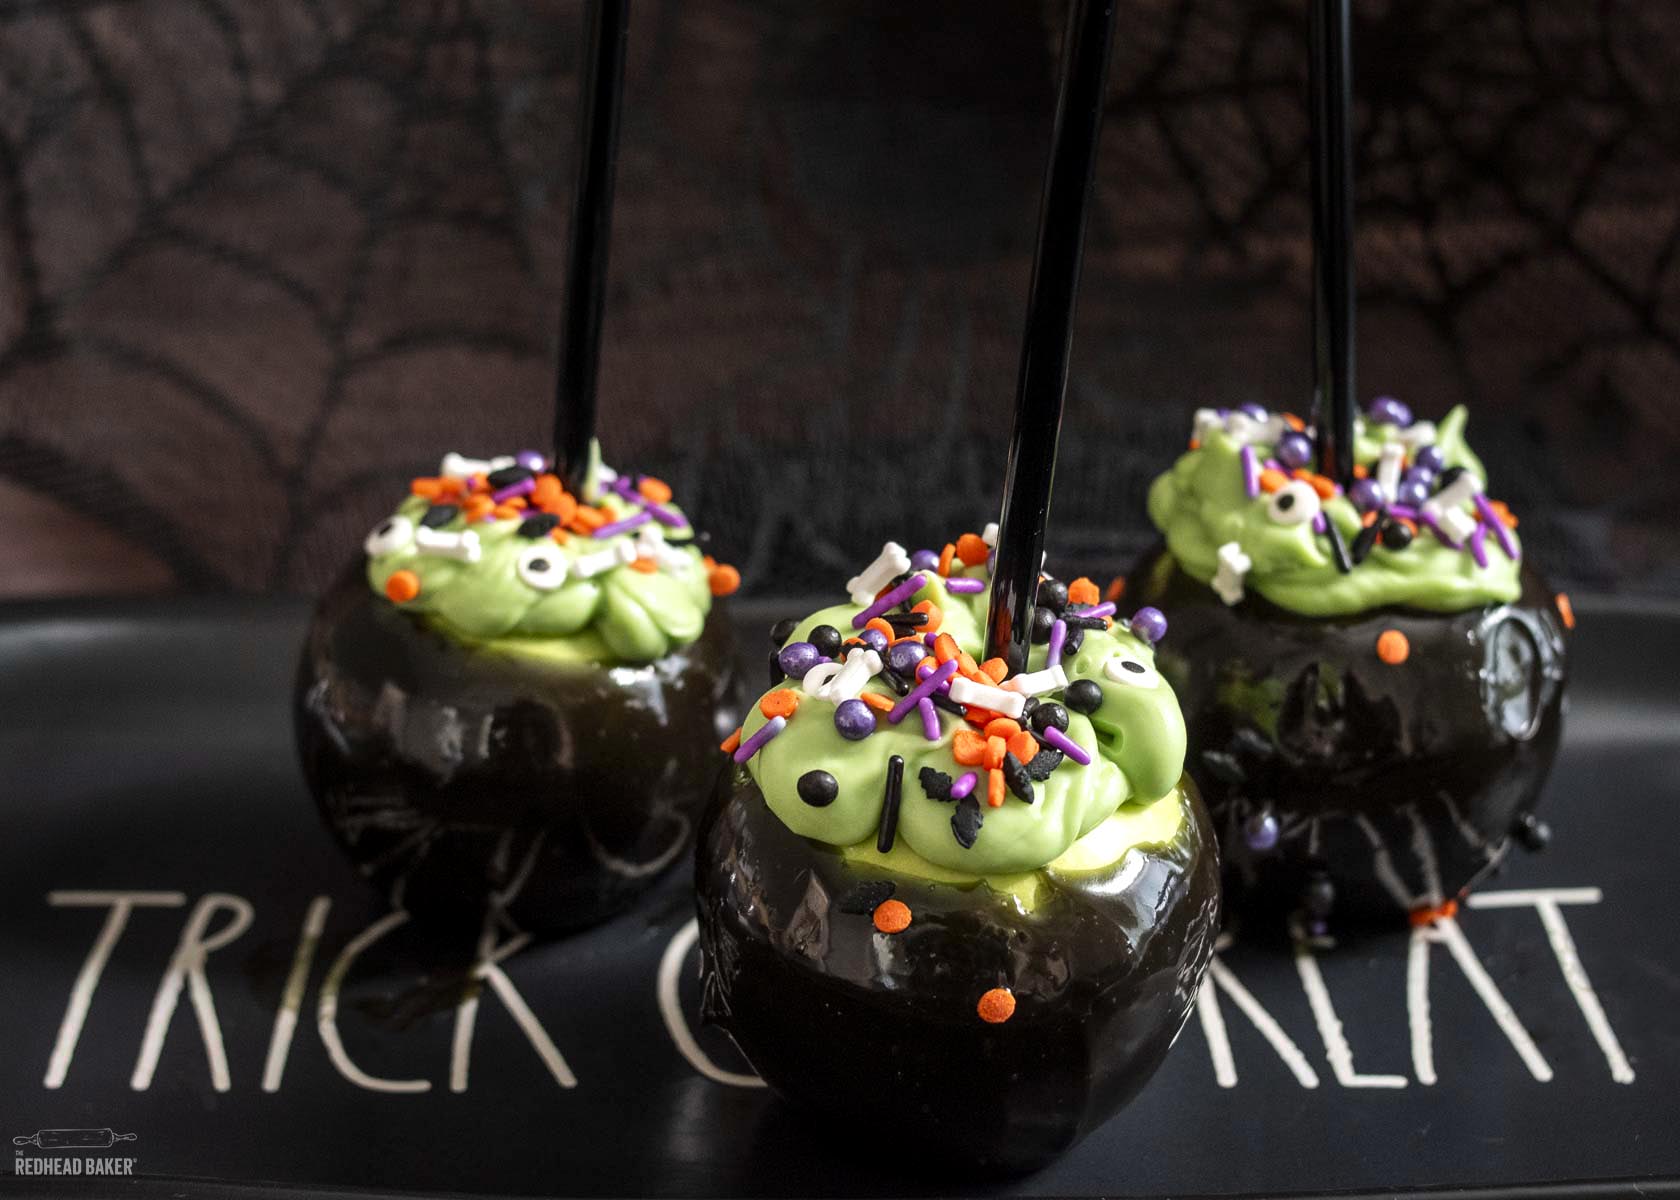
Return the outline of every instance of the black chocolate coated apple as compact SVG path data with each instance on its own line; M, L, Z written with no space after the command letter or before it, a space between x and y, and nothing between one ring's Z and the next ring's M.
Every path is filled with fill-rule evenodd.
M1049 879L1031 914L981 885L966 889L854 867L832 849L795 835L774 815L744 769L727 772L699 833L697 882L705 1017L727 1029L753 1066L782 1097L904 1157L925 1154L991 1171L1028 1171L1053 1159L1122 1107L1154 1073L1191 1009L1218 924L1218 863L1206 812L1191 794L1180 833L1165 847L1132 850L1113 868L1087 876ZM910 908L911 924L899 934L877 933L871 910L888 894ZM1009 988L1017 1005L1008 1021L988 1025L976 1012L981 997L992 988Z
M1545 834L1532 812L1560 741L1567 662L1567 634L1551 591L1526 567L1519 601L1446 614L1391 607L1339 618L1303 618L1252 594L1230 607L1161 548L1129 574L1128 599L1168 612L1172 628L1156 659L1180 700L1190 735L1187 767L1200 785L1222 839L1229 913L1261 908L1300 913L1308 925L1386 923L1455 898L1500 861L1513 834L1532 845ZM1377 651L1378 638L1391 629L1403 634L1410 651L1402 663L1385 662Z
M719 741L739 720L730 630L715 604L700 639L651 664L636 666L553 665L469 647L371 592L358 562L324 596L308 632L299 668L294 713L303 770L328 825L358 869L397 906L436 923L476 924L493 905L521 929L540 934L589 925L624 907L680 856L715 777Z

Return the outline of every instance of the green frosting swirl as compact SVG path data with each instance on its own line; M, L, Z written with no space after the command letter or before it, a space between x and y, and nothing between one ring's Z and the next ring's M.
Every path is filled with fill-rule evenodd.
M470 522L460 514L434 530L446 536L470 531L478 540L477 561L462 561L421 547L413 535L404 539L398 522L397 544L368 556L367 583L382 597L387 597L387 584L397 571L411 571L418 581L418 593L398 606L419 614L454 637L493 651L556 662L604 665L646 663L699 638L713 600L703 556L693 544L663 544L660 567L650 573L619 563L588 577L580 577L578 561L636 545L637 536L693 538L690 529L668 531L654 521L628 533L603 539L573 534L562 545L546 535L534 539L518 534L523 519L482 519ZM635 514L639 506L591 484L585 489L597 506L613 512L615 521ZM537 552L549 560L547 569L557 576L563 568L565 583L549 590L531 583L527 559ZM415 494L404 499L392 513L417 531L432 502Z
M911 853L900 857L924 866L909 873L971 880L985 876L1005 890L1020 891L1007 877L1043 868L1066 856L1082 839L1102 829L1114 860L1132 843L1114 837L1114 829L1162 831L1161 821L1104 823L1175 794L1183 771L1186 731L1174 693L1154 670L1152 648L1117 622L1109 631L1087 630L1080 650L1062 660L1068 679L1093 679L1102 690L1103 704L1089 716L1069 711L1068 737L1094 754L1087 767L1067 759L1044 781L1035 783L1036 802L1029 804L1010 794L1000 808L987 807L983 769L958 764L952 754L953 734L970 726L954 714L939 710L940 739L929 742L914 710L895 726L880 712L875 734L850 742L834 727L835 704L805 692L797 680L779 686L798 689L801 703L784 730L749 760L748 769L774 812L795 833L870 857L880 821L890 755L902 755L905 765L896 840ZM928 582L909 602L934 601L945 613L941 632L950 634L961 648L979 659L987 594L952 594L936 574L927 570ZM972 769L983 777L976 791L985 821L976 842L966 849L953 834L954 803L928 797L918 777L925 766L956 779ZM815 768L829 772L839 784L837 799L822 808L809 805L797 794L799 777ZM797 626L787 641L803 641L816 625L829 624L850 636L857 605L841 604L812 614ZM1124 683L1108 678L1103 665L1118 654L1144 666ZM755 704L742 730L748 738L768 720ZM898 698L877 676L864 690ZM1035 647L1028 670L1044 667L1046 647ZM1094 870L1088 854L1071 859ZM984 568L972 567L965 573L984 577ZM1176 833L1177 817L1163 818ZM1160 811L1176 814L1176 803Z
M1327 536L1315 533L1311 523L1284 524L1273 517L1267 494L1252 499L1246 494L1241 459L1242 441L1215 427L1150 486L1148 513L1183 570L1206 583L1215 580L1220 547L1235 542L1251 562L1243 587L1290 611L1309 616L1347 615L1391 604L1444 612L1460 611L1483 604L1514 601L1520 594L1520 554L1508 557L1492 536L1486 540L1487 566L1479 566L1468 549L1451 547L1425 529L1404 550L1378 545L1347 574L1337 568ZM1464 441L1465 409L1458 406L1438 425L1433 442L1441 449L1446 467L1463 466L1485 482L1485 469ZM1355 461L1370 466L1386 443L1402 440L1403 430L1393 425L1368 425L1361 420L1356 427ZM1359 511L1340 493L1322 504L1323 511L1349 546L1362 529ZM1254 451L1262 462L1273 454L1272 443L1253 442Z

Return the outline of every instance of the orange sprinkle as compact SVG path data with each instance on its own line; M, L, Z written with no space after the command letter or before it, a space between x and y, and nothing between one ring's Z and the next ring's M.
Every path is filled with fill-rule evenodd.
M877 931L884 934L895 934L901 932L910 925L912 918L911 911L907 905L896 899L887 899L874 909L873 924Z
M587 506L578 505L572 522L582 527L584 532L591 532L608 523L608 517L603 515L600 509Z
M995 769L988 769L987 776L987 803L989 807L996 808L1002 807L1005 799L1006 787L1001 770Z
M859 695L860 700L873 709L884 712L889 711L895 706L893 700L887 696L880 693L870 692L864 692Z
M1023 730L1009 737L1007 744L1008 751L1024 764L1030 762L1038 751L1039 747L1037 740L1030 732Z
M877 617L866 623L865 630L873 629L879 631L890 640L894 638L895 632L891 624L884 619Z
M506 506L519 510L525 510L528 506L526 499L521 496L515 496L504 502Z
M1516 528L1519 523L1518 519L1511 511L1506 503L1501 500L1491 500L1490 506L1503 524L1510 528Z
M720 744L720 750L725 753L733 753L739 746L742 740L742 728L738 728Z
M1410 652L1409 640L1403 632L1395 629L1388 629L1378 636L1376 647L1378 656L1381 661L1391 665L1398 665L1406 661Z
M652 574L657 572L657 563L650 557L638 557L628 564L630 568L641 573Z
M981 764L989 770L995 770L1000 767L1007 752L1007 744L1006 739L1000 736L987 735L985 741L985 749Z
M538 476L534 482L533 489L530 494L534 503L541 505L557 503L560 497L566 492L558 476L551 473L545 473Z
M719 597L734 594L739 588L742 581L739 572L735 567L725 564L719 564L708 573L708 583L711 594Z
M575 497L563 493L555 503L547 510L553 512L558 518L562 524L569 524L574 521L579 507Z
M912 613L926 613L928 619L924 624L918 627L921 633L938 632L943 622L943 612L941 608L930 600L917 603L912 608Z
M954 639L949 634L941 633L936 638L934 649L934 657L939 665L958 657L962 653Z
M1188 449L1194 451L1199 450L1201 447L1200 439L1193 438L1189 440Z
M1008 988L998 987L989 990L980 997L977 1006L977 1013L982 1021L993 1025L1005 1023L1013 1016L1016 1008L1016 999Z
M549 534L550 538L560 545L565 545L569 540L570 535L562 528L556 526L550 530Z
M971 766L981 764L986 748L986 739L979 733L970 729L960 729L953 735L952 754L956 761L962 765Z
M978 681L990 682L988 678L981 673L978 665L970 654L964 651L958 653L959 671L964 677Z
M973 704L968 704L965 708L964 719L982 731L986 725L1001 715L991 710L985 709Z
M494 517L500 520L517 518L520 514L520 510L506 503L493 506L491 512Z
M1072 581L1068 586L1068 603L1085 606L1098 604L1100 597L1100 592L1095 583L1087 577L1082 576Z
M1369 527L1375 523L1379 515L1378 510L1373 509L1365 513L1361 518L1361 523L1362 527Z
M411 570L404 569L393 572L387 579L384 590L389 599L396 603L405 603L419 595L421 588L419 577Z
M919 675L922 667L926 666L930 669L934 669L938 665L936 660L933 656L929 655L919 660L914 673Z
M1566 593L1560 592L1553 598L1560 617L1566 629L1574 629L1576 625L1576 620L1571 601Z
M778 716L792 717L800 704L800 695L792 689L781 688L767 694L759 701L759 709L768 720Z
M984 564L991 550L979 535L972 533L965 533L956 541L956 555L967 567Z
M718 566L717 560L709 554L702 555L702 564L708 572L714 569Z
M1329 478L1309 471L1304 468L1298 468L1291 473L1295 479L1309 483L1321 499L1329 499L1335 495L1335 485Z
M466 518L469 522L480 519L489 513L495 507L493 501L486 495L475 495L470 497L465 501L464 510Z
M989 678L993 684L1001 684L1008 674L1007 662L1001 656L986 660L980 664L980 672Z
M1126 588L1126 580L1124 576L1117 576L1112 579L1105 592L1105 600L1112 602L1117 601L1124 596Z
M1292 413L1286 412L1282 414L1284 422L1292 429L1298 432L1305 430L1305 423L1300 417Z
M1274 493L1278 491L1288 482L1288 478L1282 472L1272 468L1265 468L1259 474L1259 485L1262 491L1268 493Z
M442 495L442 480L438 478L426 477L420 477L412 480L411 485L412 494L435 500Z
M1000 716L989 722L984 728L983 732L988 738L995 737L1000 737L1006 740L1021 732L1021 725L1012 718Z
M1426 927L1434 924L1438 920L1455 918L1458 908L1457 899L1449 898L1440 905L1432 907L1421 907L1413 910L1408 914L1410 924L1415 927Z
M1356 464L1353 468L1353 476L1357 479L1363 479L1368 477L1369 472L1367 467L1362 464Z
M943 547L937 566L938 574L943 577L949 576L952 565L956 552L955 544L948 543Z
M672 489L663 481L651 476L643 476L638 484L638 492L645 498L657 504L663 504L669 502L673 497Z

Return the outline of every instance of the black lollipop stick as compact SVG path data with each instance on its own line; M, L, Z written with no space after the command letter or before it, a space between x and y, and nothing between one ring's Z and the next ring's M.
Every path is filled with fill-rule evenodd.
M1352 108L1351 0L1310 0L1309 53L1313 278L1314 405L1319 471L1347 488L1353 479L1356 302L1352 248L1353 198L1350 112Z
M986 658L1002 656L1014 672L1026 666L1065 392L1082 253L1095 168L1116 0L1072 0L1062 59L1061 79L1041 213L1018 382L1015 419L1008 456L987 624Z
M588 0L577 143L577 169L563 305L558 388L556 395L555 440L557 466L574 492L580 492L589 460L589 447L595 433L600 350L610 240L611 214L629 15L629 0Z

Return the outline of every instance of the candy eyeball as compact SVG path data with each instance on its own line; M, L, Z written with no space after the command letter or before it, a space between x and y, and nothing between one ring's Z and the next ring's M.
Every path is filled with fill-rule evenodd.
M1267 514L1273 522L1288 526L1303 524L1310 521L1319 514L1321 507L1318 494L1309 483L1301 480L1292 480L1271 495L1267 502Z
M371 558L407 549L413 544L415 531L414 523L403 515L394 515L384 520L370 532L364 542L364 549Z
M560 587L565 580L566 568L564 560L552 544L539 543L521 549L516 562L516 570L521 580L529 586L540 591L551 591Z
M1151 689L1161 686L1161 677L1154 667L1133 652L1123 650L1106 659L1102 666L1103 674L1113 682L1145 689Z

